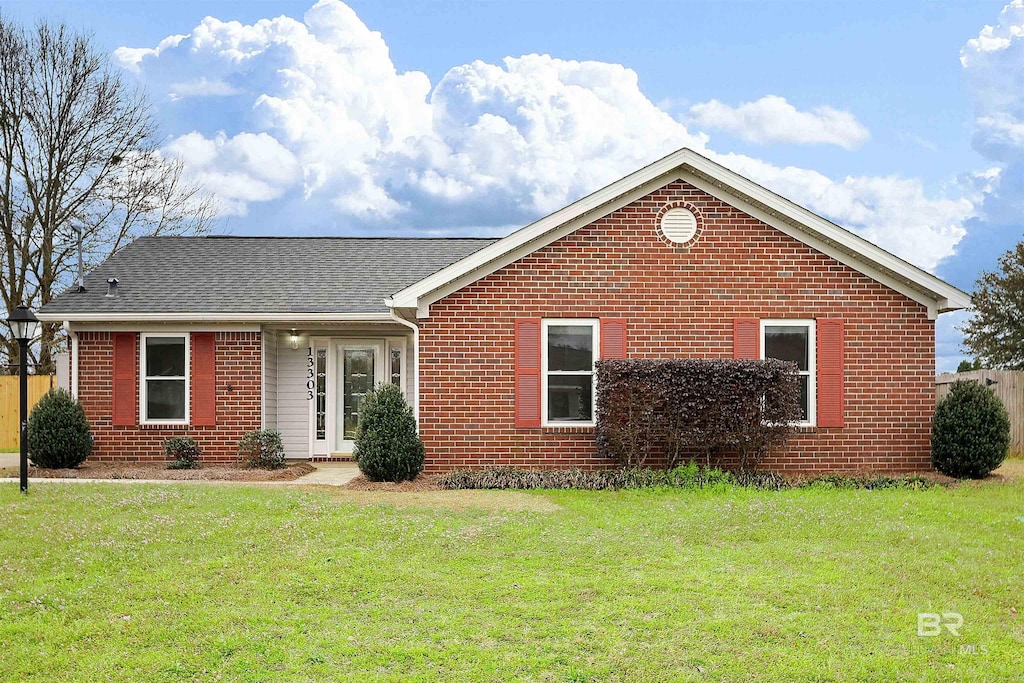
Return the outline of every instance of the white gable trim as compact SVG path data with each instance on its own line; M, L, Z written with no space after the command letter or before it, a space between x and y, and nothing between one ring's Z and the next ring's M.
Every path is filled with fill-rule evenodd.
M389 297L385 302L391 308L416 308L420 317L428 317L430 304L554 241L618 209L676 179L683 179L793 237L926 306L931 317L943 312L969 307L969 295L873 244L706 158L688 149L682 149L525 227Z

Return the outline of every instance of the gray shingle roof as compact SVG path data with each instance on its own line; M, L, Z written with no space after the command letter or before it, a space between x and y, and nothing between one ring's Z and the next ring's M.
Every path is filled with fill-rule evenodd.
M84 279L85 291L67 290L41 309L43 313L251 313L258 312L343 313L387 312L383 299L491 243L493 239L455 238L274 238L209 236L205 237L149 237L136 240L90 272ZM117 297L106 297L108 277L119 279Z

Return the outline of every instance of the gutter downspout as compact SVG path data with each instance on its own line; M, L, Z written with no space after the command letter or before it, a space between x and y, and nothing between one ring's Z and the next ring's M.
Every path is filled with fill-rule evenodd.
M389 314L394 321L408 327L413 330L413 351L412 355L413 365L413 386L414 396L413 407L417 425L417 430L419 429L420 415L420 390L419 337L419 327L414 323L402 317L395 313L394 309L389 307Z
M70 380L71 395L76 401L78 398L79 372L79 339L77 333L71 329L71 321L65 320L62 326L71 341Z

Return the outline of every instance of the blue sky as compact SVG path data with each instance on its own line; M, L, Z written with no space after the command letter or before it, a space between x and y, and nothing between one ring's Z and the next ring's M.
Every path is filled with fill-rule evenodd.
M148 89L166 137L166 150L183 157L193 176L217 195L223 214L219 230L240 234L503 234L685 144L965 288L1024 234L1024 2L956 2L348 2L65 2L3 2L3 11L20 20L48 16L91 31L128 77ZM938 368L956 366L961 314L939 321Z

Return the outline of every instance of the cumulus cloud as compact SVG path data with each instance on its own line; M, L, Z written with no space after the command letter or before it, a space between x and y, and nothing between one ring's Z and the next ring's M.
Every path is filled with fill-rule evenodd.
M165 152L187 161L190 172L203 187L214 194L224 205L222 209L226 214L245 215L250 203L266 202L282 197L295 180L299 171L299 165L294 155L271 136L264 133L255 134L245 133L229 138L222 132L209 139L198 133L190 133L174 139L165 148Z
M207 17L186 36L171 36L152 48L120 48L114 58L144 81L155 94L170 101L178 121L193 124L169 145L235 214L261 202L261 214L271 215L275 206L287 205L291 224L303 221L310 229L397 230L408 233L489 234L530 221L685 145L929 268L950 253L962 233L958 226L972 213L971 201L930 196L915 179L892 177L831 178L808 169L776 166L751 157L715 153L700 128L676 120L642 93L636 72L617 64L557 59L547 55L510 56L497 65L479 61L453 67L434 87L423 72L396 70L384 39L339 0L321 0L299 20L283 17L244 24ZM814 123L816 136L851 145L868 134L852 115L824 108L801 113L780 98L765 98L752 106L790 110ZM846 133L827 132L830 121L842 123ZM209 119L214 96L220 122Z
M768 95L758 100L733 107L716 100L694 105L689 109L689 121L696 125L725 131L746 140L757 143L833 144L848 149L856 149L870 139L870 132L852 113L827 106L817 106L808 111L800 111L783 97Z
M937 269L937 273L964 289L971 290L980 270L995 270L998 256L1024 237L1024 0L1015 0L1003 8L996 24L983 27L976 38L967 41L961 51L960 60L975 107L973 147L993 165L984 171L966 174L962 182L965 187L979 195L977 215L965 222L966 236L956 245L955 254L943 261ZM947 324L937 329L940 350L939 369L953 369L961 357L952 351L962 338L956 326ZM940 352L947 349L946 357Z
M993 269L998 255L1024 236L1024 0L1015 0L1002 9L997 24L986 26L962 48L960 59L976 110L973 141L974 148L993 164L987 171L969 175L964 182L980 193L978 216L967 223L968 236L957 246L956 254L941 265L940 272L962 287L970 288L980 268Z

